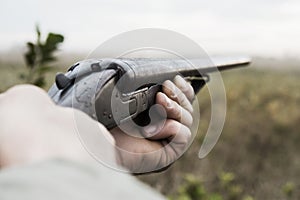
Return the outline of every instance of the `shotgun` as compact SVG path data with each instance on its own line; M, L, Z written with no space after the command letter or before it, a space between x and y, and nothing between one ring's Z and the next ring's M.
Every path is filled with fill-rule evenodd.
M213 57L209 59L181 59L151 58L121 58L113 59L109 58L101 59L91 59L78 62L71 66L65 74L59 73L56 75L55 82L48 93L55 103L59 105L76 108L86 113L94 119L99 121L109 129L113 128L130 119L132 119L139 125L143 126L148 124L150 119L148 115L149 108L155 104L155 94L161 90L161 84L166 80L171 80L178 74L182 76L190 82L196 94L209 80L209 74L215 72L245 66L251 63L251 59L247 57Z

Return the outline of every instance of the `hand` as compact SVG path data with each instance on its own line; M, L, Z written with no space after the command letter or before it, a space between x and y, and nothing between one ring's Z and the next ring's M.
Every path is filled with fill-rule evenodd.
M128 169L131 173L145 173L159 170L169 165L179 158L185 151L190 141L191 136L191 132L189 128L192 124L193 120L192 116L193 110L191 103L194 97L194 92L192 87L181 76L176 76L172 82L168 80L163 83L162 92L159 92L156 97L156 103L164 108L167 118L158 122L139 129L125 124L122 129L119 127L115 128L110 131L116 141L119 163Z
M97 145L97 151L93 151L94 155L100 158L105 162L111 165L116 164L114 141L107 129L99 123L93 120L89 116L78 110L56 106L44 91L34 86L26 85L20 85L12 88L0 95L0 119L1 123L0 130L0 166L3 167L32 163L54 158L59 158L83 162L94 162L90 155L86 152L79 139L78 135L82 135L90 147L91 142ZM77 131L84 131L82 134Z

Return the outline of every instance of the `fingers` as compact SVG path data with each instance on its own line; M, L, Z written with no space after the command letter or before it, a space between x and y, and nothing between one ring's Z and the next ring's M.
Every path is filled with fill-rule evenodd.
M180 84L182 78L180 76L180 80L179 78L175 78L174 80L174 83L172 82L168 80L163 83L163 87L162 89L165 94L171 99L176 102L185 109L191 113L193 112L193 108L190 102L190 101L186 95L187 93L192 100L193 96L192 94L194 93L192 88L189 88L188 84L187 82L183 83L181 83ZM177 85L173 84L175 83L175 79L180 83L177 83L182 89L183 87L183 91L177 87Z
M159 130L159 129L154 132L150 133L146 131L148 131L148 127L144 127L144 134L150 134L154 136L150 137L149 138L149 139L154 140L159 140L163 146L161 149L163 153L161 154L160 155L160 165L163 163L168 165L169 164L175 161L178 157L182 155L184 151L187 147L191 139L191 133L190 129L179 122L175 120L169 119L167 119L162 129Z
M195 95L194 90L190 83L188 83L185 79L178 75L174 78L174 82L177 87L181 90L190 102L192 102L194 98Z
M190 84L185 81L182 77L178 76L177 75L174 79L174 83L168 80L163 83L163 88L162 90L164 93L159 92L156 97L156 102L164 107L168 118L176 120L189 127L192 125L193 119L191 113L193 112L193 108L189 99L193 99L194 97L194 93L193 89Z
M144 135L150 135L152 136L148 138L150 139L155 140L160 140L165 139L172 142L177 143L185 144L186 142L187 144L190 139L191 135L190 129L179 122L175 120L171 119L167 119L164 124L160 129L159 127L161 126L156 126L156 124L152 124L147 126L143 128Z
M147 126L140 128L138 133L144 138L129 136L126 134L119 134L120 130L113 134L119 149L123 149L126 151L120 151L121 163L136 173L141 173L149 171L154 171L170 164L180 157L188 146L191 140L191 130L189 129L194 121L192 115L193 109L191 102L194 97L194 92L192 87L182 78L178 76L174 78L174 82L166 81L163 84L162 92L158 92L156 96L156 102L159 106L154 109L161 117L153 116L151 118L151 123ZM164 112L159 112L163 110Z
M193 119L191 113L182 107L176 102L167 97L164 93L158 92L156 98L156 103L157 103L163 106L166 112L168 118L176 120L189 127L190 126L192 125L193 121Z

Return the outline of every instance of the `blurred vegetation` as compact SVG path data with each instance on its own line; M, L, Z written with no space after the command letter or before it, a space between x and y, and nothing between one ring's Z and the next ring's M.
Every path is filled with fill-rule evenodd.
M169 200L221 200L225 199L232 200L254 200L250 195L245 194L245 189L240 185L235 183L235 174L228 172L221 172L218 176L215 187L216 187L213 192L207 192L207 191L203 183L192 174L185 175L183 184L178 188L176 193L172 196L170 196Z
M51 70L50 64L56 60L54 54L58 49L59 44L63 42L64 38L62 35L54 33L48 33L46 40L43 42L41 39L41 34L40 30L38 26L36 26L36 30L37 38L36 43L31 42L27 42L27 51L24 55L25 60L28 71L27 73L21 73L20 78L25 80L27 84L30 83L35 85L41 87L45 86L45 74Z
M289 70L289 61L287 60L284 70L271 70L271 67L265 68L259 68L266 66L268 62L253 63L252 67L224 72L222 73L227 95L227 115L225 125L221 136L216 146L206 158L200 160L197 156L204 136L207 130L210 118L210 98L206 87L197 95L200 101L201 121L198 133L193 143L187 152L165 172L138 177L140 179L158 190L172 200L225 200L284 199L288 200L300 198L300 155L300 108L300 70L295 69ZM15 84L22 83L17 74L25 73L24 64L18 63L10 63L0 60L0 93ZM45 76L45 83L44 88L48 89L54 80L56 71L49 71ZM65 71L73 62L59 64L65 67L57 69L57 71Z
M201 118L199 130L195 140L187 152L174 164L166 172L139 177L142 180L146 182L174 200L198 200L221 199L225 200L240 199L245 200L260 199L300 199L300 193L300 108L300 70L271 70L271 67L259 69L255 62L251 68L222 72L227 96L227 113L225 125L222 134L212 152L205 158L200 160L198 156L203 137L207 130L210 118L210 98L206 88L197 95L200 101ZM285 67L289 67L287 61Z

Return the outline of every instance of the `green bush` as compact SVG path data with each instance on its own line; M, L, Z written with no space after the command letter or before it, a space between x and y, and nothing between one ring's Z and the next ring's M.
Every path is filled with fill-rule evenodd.
M60 34L52 33L48 33L46 40L44 41L41 40L41 33L39 28L37 25L36 30L37 38L36 43L31 42L27 42L27 51L24 56L26 64L28 71L27 73L22 73L20 77L28 83L36 85L42 88L45 84L45 74L51 70L51 63L57 59L54 54L58 49L59 44L64 41L64 37Z

